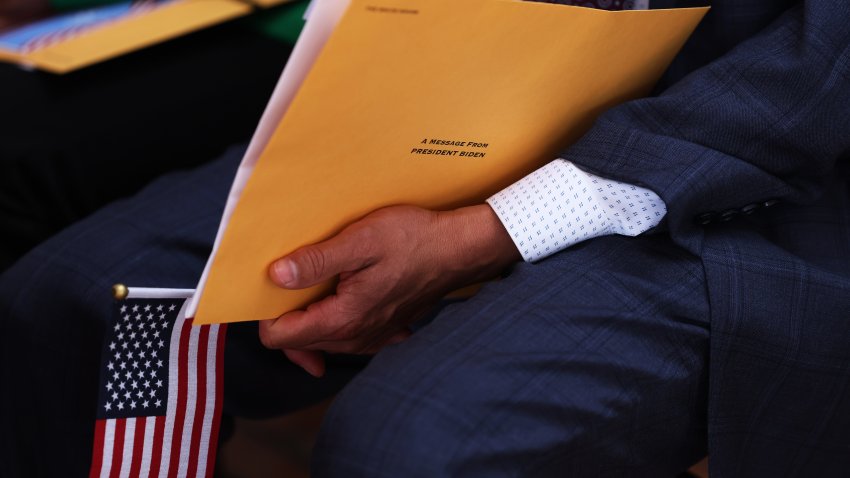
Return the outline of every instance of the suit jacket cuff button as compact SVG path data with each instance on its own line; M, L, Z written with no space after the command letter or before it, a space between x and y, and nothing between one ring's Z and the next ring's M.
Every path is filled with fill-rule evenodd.
M699 215L695 217L695 222L700 225L707 225L715 221L716 216L716 212L706 212Z
M749 215L751 214L761 207L761 204L757 203L753 203L745 206L741 208L741 213L745 215Z

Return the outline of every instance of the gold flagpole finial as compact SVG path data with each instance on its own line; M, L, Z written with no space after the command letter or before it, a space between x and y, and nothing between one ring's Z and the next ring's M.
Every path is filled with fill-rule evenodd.
M112 285L112 292L115 299L120 301L126 299L129 291L127 287L123 284L118 284Z

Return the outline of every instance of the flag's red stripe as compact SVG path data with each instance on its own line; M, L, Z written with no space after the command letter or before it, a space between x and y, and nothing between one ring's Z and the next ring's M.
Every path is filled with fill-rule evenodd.
M210 440L210 449L207 461L207 469L205 475L208 478L213 477L218 446L218 438L221 418L223 389L223 367L224 347L227 324L220 324L217 337L216 350L215 376L216 376L215 402Z
M162 456L162 446L164 434L165 420L166 420L165 416L156 416L155 421L154 434L152 443L153 447L150 468L151 472L149 477L155 477L159 476Z
M92 461L90 471L89 478L96 478L100 476L102 466L106 420L101 419L97 420L96 419Z
M110 478L118 478L119 476L123 457L124 443L126 424L126 419L115 419L115 425L114 444L112 448L112 463L110 471Z
M197 474L198 458L206 404L206 384L207 362L207 354L210 325L200 327L197 354L197 379L196 383L197 397L195 409L192 433L190 444L190 452L187 473L186 477L195 477Z
M144 439L146 424L146 417L138 417L136 420L132 459L130 471L130 477L138 477L141 468L141 464L144 447Z
M188 347L192 326L192 319L185 319L181 333L178 354L178 365L177 398L174 423L174 428L170 432L172 436L172 442L168 477L176 477L180 454L184 420L186 412L188 376L187 372L188 366ZM171 361L175 358L171 356Z

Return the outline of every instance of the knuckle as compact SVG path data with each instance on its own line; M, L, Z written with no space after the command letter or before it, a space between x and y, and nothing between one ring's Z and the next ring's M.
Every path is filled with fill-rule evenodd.
M259 331L259 337L261 344L265 347L269 349L278 349L278 343L276 338L269 327L261 327Z
M336 329L329 332L327 336L327 342L340 343L344 342L348 340L342 329Z
M373 225L365 224L359 228L354 236L354 243L353 245L357 253L361 258L369 260L374 258L377 243L381 240L381 232Z
M351 341L357 339L362 333L363 328L360 320L355 318L351 318L344 322L332 332L333 340L338 341Z
M326 258L324 253L319 249L315 247L310 247L303 250L302 255L303 258L302 262L306 267L307 272L313 277L321 276L326 266Z
M339 344L336 349L334 353L350 354L354 355L358 354L362 354L364 347L362 341L358 340L349 340Z
M348 341L354 340L358 337L360 332L359 329L355 323L348 323L336 331L335 334L337 340Z

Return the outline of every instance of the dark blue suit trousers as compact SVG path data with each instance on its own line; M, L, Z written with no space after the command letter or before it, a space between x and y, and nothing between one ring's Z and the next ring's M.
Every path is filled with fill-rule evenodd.
M408 340L384 350L342 390L326 418L315 455L316 476L648 476L672 476L709 452L712 477L765 476L840 476L850 469L850 32L850 3L836 0L789 2L731 0L714 2L714 9L667 73L656 97L630 102L608 111L563 157L602 175L650 187L666 201L669 212L663 227L637 238L605 237L585 242L536 264L518 264L504 280L489 284L471 300L450 306ZM164 177L133 198L113 204L44 243L0 277L0 476L83 476L87 470L94 422L98 356L110 305L109 287L117 281L139 286L193 287L203 267L241 149L197 170ZM231 327L225 359L225 410L233 415L264 416L293 410L341 389L360 366L355 360L337 356L326 379L313 379L259 345L253 325Z

